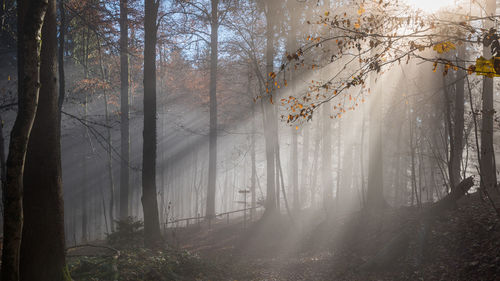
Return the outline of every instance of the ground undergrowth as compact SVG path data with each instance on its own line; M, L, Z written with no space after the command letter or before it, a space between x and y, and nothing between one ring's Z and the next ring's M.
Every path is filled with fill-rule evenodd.
M418 217L421 211L417 207L389 208L379 213L366 213L360 212L338 216L326 216L314 211L306 210L293 216L293 221L288 215L279 215L247 223L245 227L240 219L215 221L210 229L206 226L193 225L187 228L169 229L164 237L169 246L162 250L147 250L140 248L121 250L118 258L113 253L97 257L80 257L69 258L72 277L76 280L149 280L322 280L497 280L500 275L500 224L494 209L478 195L474 194L461 199L455 207L440 214L427 229L425 239L422 239L421 227ZM388 245L404 241L390 260L377 266L366 266L388 249Z

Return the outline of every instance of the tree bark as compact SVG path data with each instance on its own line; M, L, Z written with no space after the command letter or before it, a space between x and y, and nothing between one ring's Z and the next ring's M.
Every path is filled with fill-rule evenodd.
M293 197L292 204L292 209L295 213L300 210L300 203L299 190L298 183L299 185L298 172L298 130L294 127L292 127L291 130L292 139L291 144L290 158L291 164L290 162L291 167L290 178L290 184L292 188Z
M65 45L66 23L66 14L64 4L64 0L59 0L59 12L60 16L59 37L58 62L59 80L59 89L58 106L60 111L59 113L59 117L61 120L61 114L64 101L65 97L65 80L64 57Z
M24 196L23 200L24 212L24 223L22 237L20 264L20 280L25 281L33 280L48 281L57 281L70 280L65 258L64 210L62 186L60 132L59 103L57 73L58 69L57 58L57 37L56 0L49 0L42 30L42 38L40 74L41 86L37 111L28 145L24 177Z
M4 215L2 259L2 270L1 275L3 281L19 281L20 246L23 223L23 179L25 159L29 138L36 113L40 86L40 69L41 31L46 10L48 5L48 1L18 1L18 113L11 134L7 164L6 182L4 198L5 198Z
M252 105L252 113L251 126L252 130L251 137L251 185L250 189L251 195L251 204L250 217L251 221L254 218L256 205L256 182L257 178L256 155L256 132L255 107L256 107L254 102ZM248 94L253 97L253 93L251 89L252 76L251 71L251 67L249 67L248 80Z
M3 223L4 208L5 204L3 194L5 194L6 174L6 164L5 147L5 143L4 130L3 132L4 126L4 121L1 115L0 116L0 180L2 188L2 209L1 207L2 215L2 225Z
M130 137L129 136L129 68L128 45L128 5L127 0L120 0L120 73L121 89L120 98L121 122L120 126L121 140L121 151L120 174L120 219L126 219L129 214L129 178L130 180L129 169Z
M493 79L485 76L483 79L482 104L482 115L481 138L481 187L487 190L495 193L498 191L493 191L497 183L495 161L495 156L493 144L493 127L495 110L494 109L494 100L493 96L494 90ZM486 10L487 16L494 15L496 10L496 0L488 0L486 4ZM492 56L490 46L485 46L483 50L483 55L486 59L490 59ZM493 27L493 22L489 19L485 19L485 30L488 30Z
M453 149L450 161L451 161L451 171L450 178L451 186L454 186L461 181L461 170L464 136L464 104L465 76L466 74L464 70L465 66L464 62L465 56L465 46L460 46L458 49L457 64L459 68L457 72L457 78L459 79L456 84L454 108L454 118L453 139L454 143L452 147Z
M83 151L82 168L83 175L82 178L81 190L81 194L80 198L82 211L81 230L82 230L81 237L82 242L87 242L89 238L88 235L89 233L88 228L88 218L89 212L87 198L88 177L87 168L87 158L89 154L88 148L88 144L86 144ZM84 76L86 80L88 77L88 69L89 47L89 38L90 34L88 26L87 28L83 30L83 38L82 42L83 46L83 58ZM88 95L86 91L84 94L84 102L83 106L84 108L83 119L87 121L88 107ZM82 134L82 139L86 141L90 142L88 127L84 126Z
M321 170L322 180L323 206L326 212L328 211L333 199L333 190L332 167L332 160L331 137L331 128L330 111L327 104L325 105L322 110L323 125L322 132L322 165Z
M144 216L144 238L145 246L150 248L156 246L161 239L156 188L156 125L156 55L157 31L157 19L159 4L159 0L145 0L145 26L144 61L144 116L143 147L142 186L142 201Z
M218 0L211 0L211 41L210 45L211 51L210 74L210 87L209 91L210 103L210 120L209 143L209 170L208 181L207 198L206 217L210 219L214 218L215 214L216 183L217 169L217 98L216 94L217 90L217 75L218 53L218 30L219 26L218 19Z
M275 132L273 131L274 125L274 118L275 120L273 105L271 83L268 77L268 81L269 86L266 86L266 92L268 92L262 100L263 118L265 140L266 160L266 169L267 187L265 209L264 217L273 214L277 211L276 204L276 192L275 179L276 175L275 166L275 149L276 151L274 136ZM273 71L274 49L274 24L272 19L273 15L271 11L270 3L265 2L266 23L266 78Z

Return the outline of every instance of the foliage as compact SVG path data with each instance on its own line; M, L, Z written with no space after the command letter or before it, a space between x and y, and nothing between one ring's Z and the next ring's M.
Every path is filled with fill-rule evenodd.
M127 218L122 220L116 220L116 230L107 236L108 243L114 247L125 248L136 248L142 246L143 242L143 227L144 225L142 221L136 220L132 217Z
M311 72L332 65L338 66L338 70L331 71L332 74L318 80L312 80L308 88L296 89L294 94L288 98L281 96L281 105L287 113L280 116L288 123L309 121L318 107L329 102L333 105L333 113L330 118L338 118L347 111L355 111L370 93L372 82L368 81L388 71L392 66L408 63L414 59L434 63L434 73L438 65L443 65L443 75L447 75L449 70L460 71L467 69L469 73L492 77L497 75L494 66L497 60L478 59L479 65L472 65L467 68L457 65L457 61L452 59L450 53L457 53L459 48L466 48L479 52L484 48L491 48L491 52L495 57L500 49L499 32L495 29L486 30L480 27L482 18L465 15L457 8L455 16L449 17L451 13L435 14L426 14L413 9L401 1L385 0L356 1L333 10L325 5L313 11L314 16L305 21L310 27L308 33L304 34L305 42L300 42L300 47L295 50L288 50L283 57L279 72L271 72L266 78L265 89L255 100L268 96L271 103L279 97L282 88L287 86L287 74L300 69Z
M128 250L123 251L117 259L107 256L80 257L70 258L69 264L71 275L75 281L107 281L118 280L122 281L131 280L138 281L142 280L146 281L155 280L159 281L168 280L220 280L222 272L214 265L202 260L197 256L185 251L166 250L162 251L155 251L139 248L140 249Z

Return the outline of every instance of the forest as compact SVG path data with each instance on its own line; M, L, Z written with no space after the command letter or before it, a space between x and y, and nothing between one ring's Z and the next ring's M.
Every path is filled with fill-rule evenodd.
M500 148L500 81L500 14L495 0L28 0L0 0L0 83L1 281L318 280L500 280L500 165L496 161Z

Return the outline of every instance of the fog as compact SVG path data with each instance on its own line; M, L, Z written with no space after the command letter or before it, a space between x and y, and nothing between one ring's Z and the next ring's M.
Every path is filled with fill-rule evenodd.
M8 0L1 13L2 33L0 76L2 139L3 235L10 250L11 222L21 222L20 233L31 238L33 219L55 227L57 235L40 235L40 244L58 245L60 263L75 280L413 280L417 279L464 280L493 280L500 272L492 243L497 237L499 193L497 184L499 151L498 86L500 45L496 1L397 1L391 0L335 1L317 0L257 1L125 1L49 1L44 25L53 18L55 34L41 28L42 50L38 50L39 95L34 124L20 170L14 170L14 155L21 146L13 125L28 118L20 86L29 79L19 81L18 72L28 78L27 63L15 47L29 32L19 30L15 22L30 23L16 15L17 4ZM21 258L31 250L28 238L21 238L20 280L40 271ZM35 189L58 202L48 206L36 202ZM19 190L20 213L14 213L12 191ZM23 176L26 187L15 190L10 179ZM56 161L39 159L37 150L49 155L61 151ZM43 174L47 166L60 171L60 179ZM46 109L60 101L55 120ZM54 210L64 219L59 221L43 210ZM51 52L44 48L57 37ZM37 175L32 163L44 166ZM64 280L54 276L39 280ZM53 80L43 78L50 70ZM53 147L43 145L54 138ZM49 54L60 56L48 62ZM2 263L8 262L5 250Z

